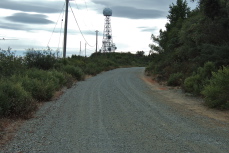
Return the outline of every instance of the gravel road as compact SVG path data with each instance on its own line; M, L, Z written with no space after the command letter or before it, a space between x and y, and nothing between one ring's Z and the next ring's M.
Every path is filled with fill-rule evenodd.
M178 108L169 103L169 99L166 99L161 96L163 91L152 90L150 86L141 79L145 68L121 68L102 73L85 81L79 82L74 86L66 91L58 100L46 103L41 108L36 114L34 118L26 121L17 133L15 137L1 152L19 152L28 153L32 152L63 153L167 153L165 152L174 153L205 153L224 153L229 152L229 124L203 116L193 112L185 113L187 111Z

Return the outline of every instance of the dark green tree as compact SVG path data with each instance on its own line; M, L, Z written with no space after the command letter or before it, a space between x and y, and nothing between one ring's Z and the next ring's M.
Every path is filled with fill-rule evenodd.
M200 9L203 11L204 15L212 19L213 19L220 14L220 4L219 0L200 0Z
M188 17L188 16L190 12L190 8L189 8L186 0L177 0L176 4L171 3L173 4L169 6L170 10L169 11L169 15L167 17L169 21L170 24L175 24L178 20L183 19L189 18Z
M160 30L160 33L158 37L156 37L153 35L150 37L152 38L154 42L158 43L160 47L161 47L163 51L170 51L179 46L178 36L179 30L182 26L183 21L188 18L188 17L190 13L190 9L187 4L187 1L185 0L177 0L176 4L173 4L169 6L170 10L169 9L169 14L167 17L169 22L165 25L166 29L165 31ZM152 45L153 49L154 48L156 47Z

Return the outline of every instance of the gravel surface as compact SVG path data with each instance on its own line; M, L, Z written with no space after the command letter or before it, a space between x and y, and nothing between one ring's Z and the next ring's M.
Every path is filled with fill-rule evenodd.
M103 73L79 83L66 91L58 100L46 103L36 114L34 118L29 120L20 128L15 137L1 152L21 152L25 153L36 152L59 153L155 153L178 152L197 153L205 153L203 152L214 153L229 152L229 124L193 113L188 113L175 107L169 103L169 99L167 100L161 96L163 91L154 91L140 78L143 76L144 68L121 68Z

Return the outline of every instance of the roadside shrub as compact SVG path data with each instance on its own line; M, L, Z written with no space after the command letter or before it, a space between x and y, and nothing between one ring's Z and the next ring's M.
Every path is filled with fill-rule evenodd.
M63 72L59 72L55 70L51 70L47 71L36 69L31 69L26 72L25 71L24 75L19 75L21 76L15 75L13 76L9 79L13 82L19 82L21 83L23 88L32 95L33 98L38 101L46 101L51 99L57 89L58 90L64 86L71 87L74 81L73 77L69 74Z
M118 67L117 66L113 61L106 59L102 60L99 60L98 62L98 66L102 68L102 69L106 71L116 68L114 67Z
M199 94L202 88L201 85L201 78L199 74L198 74L191 76L185 79L184 83L185 91L188 92L196 94Z
M74 80L73 76L67 73L65 73L66 84L64 85L68 88L71 88L74 82Z
M12 52L10 47L9 49L8 47L8 50L1 50L0 48L0 77L8 77L14 74L19 74L20 72L25 70L25 67L23 63L23 59L21 57L17 57L15 56L15 52Z
M26 75L30 78L37 79L42 81L44 82L48 81L47 82L51 81L56 83L57 85L59 81L58 80L52 73L52 71L47 71L34 68L32 69L30 69L25 72L25 76Z
M206 79L204 80L209 79L212 77L212 72L216 71L216 70L215 66L213 62L206 62L204 65L204 67L199 67L197 71L198 74L200 74L201 78L205 78Z
M22 85L26 91L30 92L33 98L39 101L46 101L51 99L54 94L56 85L55 84L53 81L47 81L49 80L44 81L32 78L30 78L27 76L26 76L21 79L22 83Z
M182 83L183 74L179 72L177 73L175 73L170 76L168 80L167 85L172 86L180 86Z
M70 65L65 65L67 66L63 66L63 70L68 73L72 75L74 77L79 81L84 79L84 74L81 68Z
M155 63L154 62L150 62L147 67L146 66L145 72L147 75L154 74L155 74L154 71L155 67Z
M91 63L87 64L85 69L84 70L85 73L91 75L95 75L101 72L103 70L95 63Z
M185 91L196 94L197 95L201 94L202 89L203 91L204 86L208 84L210 79L212 76L212 72L214 72L216 70L213 62L208 62L204 64L204 67L199 67L196 73L193 73L193 75L185 79L184 83L184 87Z
M56 71L57 70L53 70L48 72L52 74L51 75L55 78L58 79L58 83L56 84L57 88L58 89L66 85L67 83L66 75L62 72Z
M205 97L205 104L209 107L214 108L218 108L229 109L229 66L225 67L222 67L224 68L217 71L219 72L213 72L213 76L209 84L205 86L203 91L202 92L202 93Z
M15 83L7 80L3 80L1 81L0 82L0 116L16 116L14 115L21 116L25 116L29 114L32 111L36 109L36 105L32 97L28 92L24 90L20 83Z
M54 66L57 61L56 56L55 58L55 53L52 52L51 49L48 48L47 50L43 50L43 51L40 50L28 49L25 56L25 62L28 68L36 68L46 70L54 68Z
M71 59L70 57L68 60L68 65L71 65L82 68L83 66L84 68L86 64L86 60L85 57L73 55Z
M52 71L46 71L33 68L26 71L23 75L19 76L14 76L10 79L15 81L17 81L16 80L21 82L23 87L26 91L30 92L33 98L39 101L43 101L50 100L54 94L55 90L59 89L60 87L60 83L58 78L56 77L55 76Z

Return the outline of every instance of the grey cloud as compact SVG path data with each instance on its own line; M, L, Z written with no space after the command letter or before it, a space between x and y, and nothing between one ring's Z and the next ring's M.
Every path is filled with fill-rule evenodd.
M124 6L135 7L143 9L153 9L158 8L156 9L161 10L168 9L170 4L172 4L172 2L176 2L176 0L168 0L170 1L166 0L117 0L113 1L101 0L91 0L95 3L103 5L107 7L120 6Z
M97 33L89 30L87 31L83 31L81 32L85 35L91 35L95 36L96 34ZM98 36L103 36L101 32L100 33L99 31Z
M14 22L26 23L31 24L49 24L54 22L47 19L46 18L47 16L46 15L38 14L34 14L20 13L16 13L12 16L9 16L5 18L8 20Z
M81 35L80 31L77 29L68 29L68 33L70 33L74 35L74 34ZM89 30L84 30L83 32L82 30L83 35L91 35L95 36L96 34L97 33ZM60 33L60 30L62 34L64 32L64 28L60 29L61 28L56 28L54 31L54 33ZM53 31L53 29L43 29L41 30L48 31ZM98 36L102 36L104 35L100 32L99 34L98 32Z
M113 11L114 16L121 17L129 18L134 19L144 19L153 18L151 19L158 18L166 18L166 17L168 13L169 7L172 3L176 3L177 0L117 0L113 1L103 0L92 0L95 4L99 4L104 6L105 7L110 7ZM191 3L190 0L187 0L187 1L190 5L194 7L195 5L195 3ZM101 9L99 13L102 13ZM100 10L95 10L98 11Z
M124 6L137 7L143 9L155 9L155 8L159 10L168 10L170 5L173 3L175 4L177 0L115 0L111 1L105 0L92 0L93 3L104 5L106 7L110 7L119 5L120 6ZM196 2L191 2L191 0L187 0L187 1L190 6L196 6Z
M16 0L1 0L0 3L0 8L7 9L16 10L26 12L46 13L60 13L64 5L65 1L65 0L60 1L56 1L38 0L22 0L24 1ZM80 9L85 9L85 5L74 3L76 2L72 1L71 4L72 7Z
M62 7L64 3L64 0L63 2L47 1L27 1L23 1L5 0L1 0L0 3L0 8L6 9L17 10L27 12L47 13L58 13L60 12Z
M113 12L113 16L117 17L121 17L135 19L149 19L162 18L166 16L166 12L157 10L141 9L136 8L132 7L114 6L116 7L112 7Z
M0 28L4 29L17 30L30 31L31 29L26 26L19 24L5 23L1 23L0 26Z
M151 28L152 27L139 27L137 28L141 29L142 32L151 32L159 30L155 27Z

